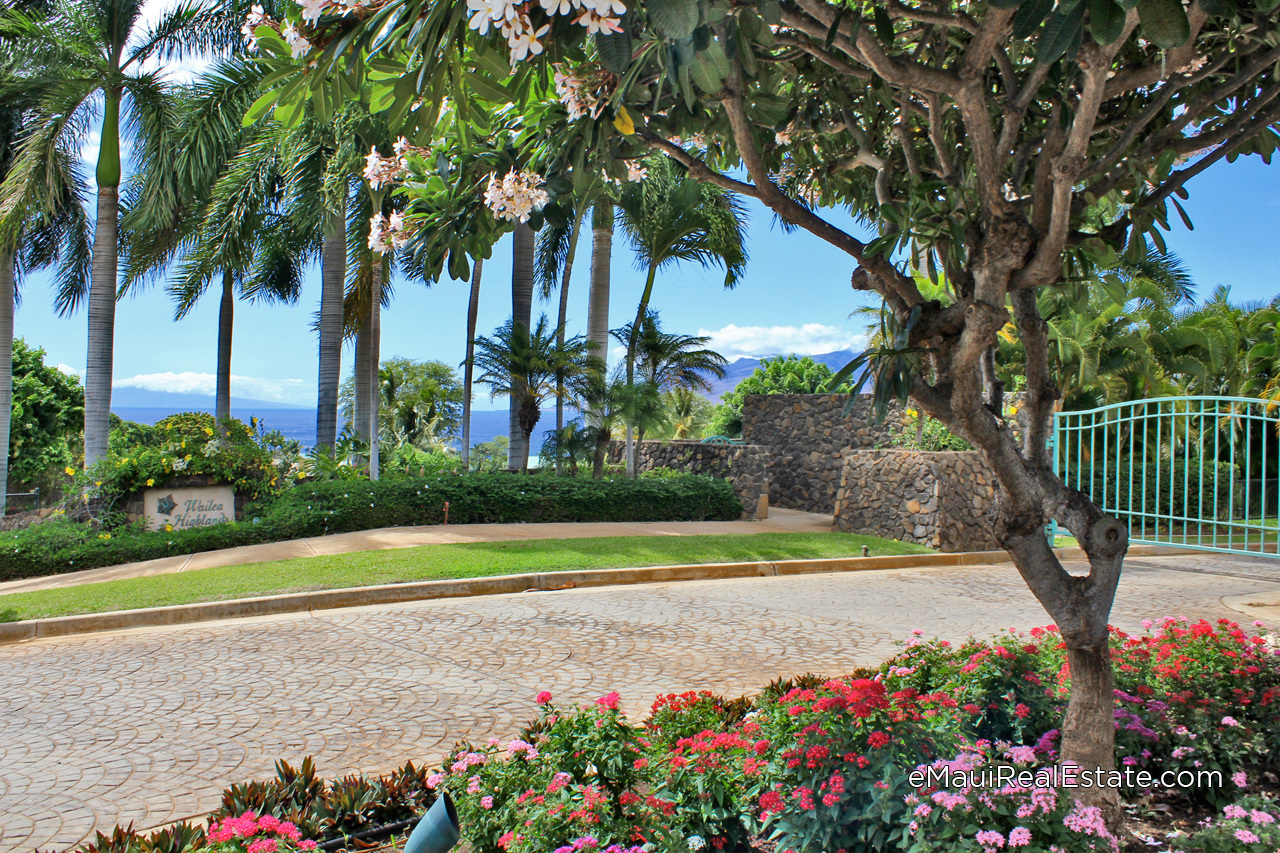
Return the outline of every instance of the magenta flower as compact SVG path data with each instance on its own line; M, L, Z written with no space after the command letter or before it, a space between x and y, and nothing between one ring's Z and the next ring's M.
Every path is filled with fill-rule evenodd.
M596 704L600 707L606 710L617 710L620 699L620 695L615 691L596 699Z
M1246 788L1248 784L1247 776L1244 771L1240 771L1233 773L1231 778L1233 783L1239 788Z
M494 805L494 798L491 796L482 797L480 803L483 808L487 810L492 809Z
M1251 831L1243 829L1235 830L1234 836L1240 841L1247 844L1256 843L1259 841L1259 837Z
M540 691L537 695L535 700L537 704L542 705L550 703L552 699L552 694L547 691Z

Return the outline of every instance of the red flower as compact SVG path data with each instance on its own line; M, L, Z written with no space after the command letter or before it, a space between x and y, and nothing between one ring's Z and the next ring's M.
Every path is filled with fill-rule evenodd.
M1015 707L1014 714L1020 718L1025 718L1031 713L1030 708L1024 704L1020 703Z
M867 740L870 747L875 748L880 748L887 745L890 741L889 736L883 732L879 731L873 731L868 736Z

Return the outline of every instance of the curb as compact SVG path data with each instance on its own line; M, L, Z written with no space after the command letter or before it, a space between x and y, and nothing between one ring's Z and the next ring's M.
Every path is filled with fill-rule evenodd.
M928 554L647 567L537 573L419 582L326 590L221 601L0 623L0 645L39 639L144 627L172 626L207 621L268 616L415 601L619 585L897 569L1008 563L1012 559L1003 551ZM1171 550L1157 546L1134 546L1126 556L1154 556ZM1080 548L1054 549L1059 559L1072 560L1084 557Z

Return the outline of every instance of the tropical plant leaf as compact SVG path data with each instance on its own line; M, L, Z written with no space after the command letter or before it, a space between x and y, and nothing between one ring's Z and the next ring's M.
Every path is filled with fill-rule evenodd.
M1054 5L1054 0L1031 0L1021 5L1014 19L1013 36L1017 39L1027 39L1036 31L1052 10Z
M704 92L708 94L713 94L719 91L730 71L730 66L720 42L712 42L705 50L699 53L691 68L693 82Z
M1124 9L1114 0L1089 0L1090 31L1097 43L1105 45L1112 43L1123 34L1126 15Z
M651 20L660 31L670 39L685 39L691 37L699 19L697 0L647 0L645 7Z
M1138 0L1137 8L1141 25L1144 35L1160 48L1169 49L1182 45L1190 38L1190 23L1180 0Z
M620 33L596 33L596 40L597 51L605 68L613 73L620 74L624 73L630 65L632 56L632 40L624 25L624 31Z
M1085 5L1078 1L1074 6L1067 8L1060 7L1048 19L1040 35L1038 42L1038 61L1047 64L1051 64L1061 58L1068 50L1083 25Z

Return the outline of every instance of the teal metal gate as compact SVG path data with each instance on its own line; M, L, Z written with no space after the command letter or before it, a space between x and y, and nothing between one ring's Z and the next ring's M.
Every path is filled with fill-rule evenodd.
M1087 494L1103 511L1129 524L1131 542L1277 557L1280 546L1280 404L1274 401L1224 397L1167 397L1116 404L1090 410L1056 413L1052 453L1055 471L1067 485Z

